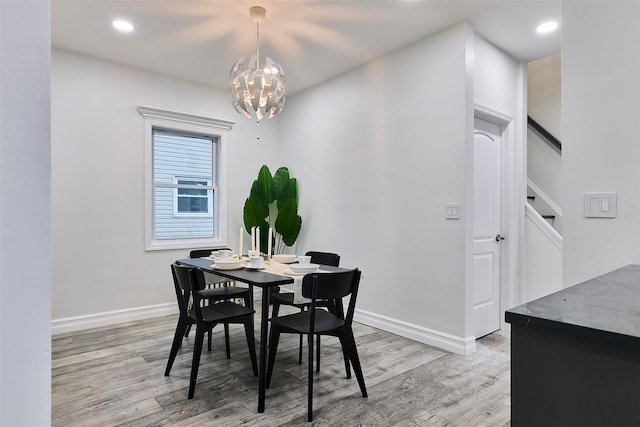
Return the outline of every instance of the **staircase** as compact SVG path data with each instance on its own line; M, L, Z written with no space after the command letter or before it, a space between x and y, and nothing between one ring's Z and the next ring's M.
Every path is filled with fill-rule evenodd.
M537 213L560 235L562 234L562 212L559 206L558 206L539 188L532 182L528 179L527 192L527 205Z
M554 221L557 215L553 214L541 214L542 218L544 219L552 226L554 225ZM529 205L534 206L536 197L535 195L528 195L527 198Z
M528 178L527 193L527 200L525 206L525 238L526 242L525 263L525 281L523 285L521 297L523 303L539 298L562 289L562 210L546 193ZM528 126L543 141L550 145L559 156L561 152L561 143L531 118Z

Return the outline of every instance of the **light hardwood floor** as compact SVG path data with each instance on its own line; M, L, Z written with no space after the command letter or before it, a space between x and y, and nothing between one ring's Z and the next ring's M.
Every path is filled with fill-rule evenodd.
M338 341L330 336L323 339L321 369L314 382L314 423L306 423L306 364L297 364L298 337L287 334L281 337L271 387L267 390L266 409L263 414L257 413L257 379L252 374L242 327L231 327L232 359L225 358L222 326L214 330L212 352L204 348L194 399L187 399L193 339L193 332L185 340L169 377L163 376L175 326L176 316L158 318L54 336L53 341L52 374L52 426L59 426L257 426L501 426L510 425L509 333L499 331L479 340L477 353L466 357L456 355L360 324L355 324L354 329L369 396L362 399L355 377L346 379Z

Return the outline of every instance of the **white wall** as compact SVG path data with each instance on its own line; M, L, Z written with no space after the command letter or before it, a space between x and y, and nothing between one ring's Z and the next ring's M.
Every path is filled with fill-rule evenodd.
M528 114L556 137L562 141L561 126L561 56L559 54L527 63L527 79L528 91L527 104ZM529 130L527 148L527 175L557 206L562 206L562 179L561 175L562 158L559 152L544 141L533 131Z
M562 1L563 27L562 63L563 211L563 286L570 286L630 263L640 263L640 120L640 3L623 1L591 2ZM616 219L585 218L583 214L583 199L585 192L612 191L618 193L618 215Z
M49 79L50 43L50 6L48 2L13 2L1 1L0 9L0 338L0 426L44 426L50 424L51 406L51 390L50 273L51 261L50 196L51 145Z
M470 30L461 24L290 98L287 106L289 114L282 123L282 159L300 179L300 200L303 223L300 245L305 250L335 251L342 255L341 266L360 268L363 272L358 304L359 310L375 314L375 320L396 325L405 321L407 329L426 328L460 338L464 336L464 225L467 217L464 210L461 221L445 221L444 206L446 202L464 202L465 194L466 92L467 83L465 53Z
M474 102L491 108L516 119L518 114L522 113L523 90L522 86L523 76L523 65L518 61L493 45L481 36L476 34L474 38L474 60L473 64L474 92ZM518 119L519 126L523 122Z
M237 114L231 106L228 93L203 85L169 77L61 50L54 49L52 67L52 224L53 228L52 317L57 320L121 310L166 304L168 309L175 310L175 295L173 291L169 267L175 259L188 256L188 250L144 252L144 130L143 119L135 108L140 105L234 121L235 125L229 136L229 211L229 245L236 247L244 201L261 165L266 163L275 170L278 166L278 126L271 120L261 124L261 140L256 141L257 131L255 122Z
M561 87L561 55L557 54L527 63L527 89L528 93L527 104L528 114L555 136L562 141Z
M467 204L469 147L473 129L473 32L467 24L460 24L290 98L287 107L290 114L282 122L282 159L300 179L300 198L303 228L299 243L302 248L340 252L342 266L359 268L364 272L358 305L361 321L407 336L457 351L467 351L473 344L467 315L468 279L466 269L468 245L466 234L468 222L472 217ZM498 87L494 95L483 98L487 84L494 81L481 76L480 97L488 104L514 114L514 88ZM462 203L461 220L445 220L445 202ZM507 78L509 82L517 82L512 59ZM492 47L479 55L491 55ZM495 70L502 72L503 61Z

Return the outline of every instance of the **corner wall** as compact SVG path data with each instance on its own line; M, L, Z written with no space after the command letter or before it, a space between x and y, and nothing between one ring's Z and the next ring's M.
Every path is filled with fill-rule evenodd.
M50 183L51 161L50 84L49 66L50 60L50 3L41 1L35 2L0 1L0 263L0 426L47 426L51 419L51 335L50 326L51 294L50 290L51 246L51 188Z
M472 291L469 281L467 229L473 221L467 182L472 171L468 168L469 144L472 140L474 96L485 100L486 104L516 116L522 92L510 85L522 85L522 70L517 62L487 43L481 46L479 75L474 72L474 33L468 24L460 24L290 98L287 105L289 114L281 124L283 161L300 180L300 199L303 228L299 243L305 250L335 251L342 255L341 266L360 268L363 272L358 304L358 321L462 354L472 352L476 345L469 325L468 300ZM462 203L461 220L445 220L445 203ZM492 67L507 80L499 85L488 64L497 56L500 62ZM474 79L481 80L480 86L474 94Z
M583 2L563 1L562 67L563 207L563 286L568 287L631 263L640 264L640 3L624 1L597 1ZM585 218L583 203L585 192L618 192L618 218Z
M363 272L358 304L361 321L419 339L450 339L452 345L464 347L465 248L464 241L465 211L459 221L444 220L445 203L465 201L465 164L467 81L465 60L468 26L459 25L391 54L290 98L287 106L289 114L282 123L282 163L291 166L300 183L300 208L304 223L299 245L306 249L340 252L342 266L360 268Z

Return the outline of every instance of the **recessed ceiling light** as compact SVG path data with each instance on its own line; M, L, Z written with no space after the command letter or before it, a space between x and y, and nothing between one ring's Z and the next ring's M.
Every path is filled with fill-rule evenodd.
M553 31L557 29L559 25L557 21L550 21L539 25L536 30L539 33L548 33Z
M120 19L117 19L113 21L112 22L113 27L122 32L131 32L135 29L134 28L133 24L128 21Z

